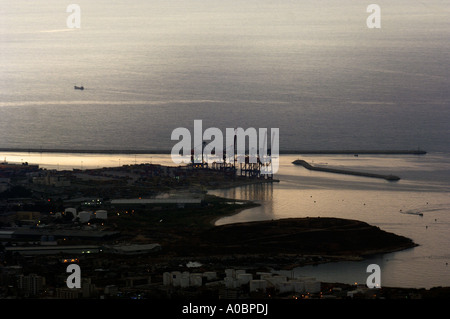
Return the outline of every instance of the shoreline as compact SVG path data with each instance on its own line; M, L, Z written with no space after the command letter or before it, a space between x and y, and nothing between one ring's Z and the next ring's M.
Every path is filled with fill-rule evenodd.
M236 215L246 210L246 209L250 209L252 208L261 206L260 204L250 201L241 201L239 202L244 202L250 205L254 205L253 206L245 207L240 208L231 213L227 214L223 214L222 216L218 216L213 218L209 221L209 224L213 227L217 227L216 222L221 219L225 217L235 216ZM211 195L214 196L216 195ZM226 199L228 198L223 198Z

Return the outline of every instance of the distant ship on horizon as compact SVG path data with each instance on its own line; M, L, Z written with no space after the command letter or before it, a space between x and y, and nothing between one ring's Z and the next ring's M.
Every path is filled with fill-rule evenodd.
M84 90L84 87L82 86L74 86L74 89L77 90Z

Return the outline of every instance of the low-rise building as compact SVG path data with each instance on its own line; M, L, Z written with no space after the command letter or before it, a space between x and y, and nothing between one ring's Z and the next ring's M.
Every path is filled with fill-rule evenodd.
M20 292L26 295L32 295L30 296L36 295L43 291L45 284L45 278L41 276L34 274L30 274L28 275L19 275L18 278L17 282L17 286Z
M135 255L152 253L157 252L161 250L161 245L157 244L121 244L119 245L109 246L108 249L111 252L119 254L130 255Z

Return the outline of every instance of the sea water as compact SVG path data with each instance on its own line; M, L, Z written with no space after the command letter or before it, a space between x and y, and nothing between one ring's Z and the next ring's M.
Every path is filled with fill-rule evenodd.
M204 127L280 128L280 150L311 149L423 149L429 152L426 156L302 156L313 164L399 175L402 180L395 182L310 171L290 164L297 156L283 156L278 176L280 183L218 192L223 195L260 201L262 206L222 219L220 223L290 217L329 216L359 219L411 238L421 246L382 258L382 284L408 286L449 285L448 256L448 200L450 139L449 6L445 0L421 1L378 1L381 11L381 29L368 29L366 22L368 5L350 0L336 1L215 0L95 1L80 0L81 27L72 29L67 26L67 4L57 0L29 1L0 1L0 148L87 150L170 150L175 143L170 133L179 126L192 130L195 119L203 120ZM0 160L37 163L53 169L102 167L145 162L171 162L156 155L78 155L34 153L1 153ZM354 272L348 263L340 268L326 265L311 269L323 274L330 272L332 277ZM341 279L352 282L360 279L352 275ZM74 90L74 85L84 85L85 91ZM405 213L423 211L423 217Z

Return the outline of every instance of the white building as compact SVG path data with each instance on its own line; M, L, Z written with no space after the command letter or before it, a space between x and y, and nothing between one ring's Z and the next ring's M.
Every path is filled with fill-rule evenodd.
M226 288L231 289L237 288L239 286L238 281L238 280L232 277L228 277L228 276L224 278L224 283Z
M319 281L313 280L308 280L310 281L305 281L305 291L309 293L319 293L321 290L321 284Z
M253 276L254 275L245 273L241 273L237 275L237 280L239 284L239 285L243 285L248 284L252 279L253 281Z
M265 280L261 280L261 279L259 280L251 280L250 283L250 292L262 291L263 292L266 290L267 286L267 281Z
M92 216L92 212L86 211L81 211L78 215L79 221L82 223L90 222L88 221L90 220Z
M217 273L212 271L208 271L210 272L204 272L203 275L208 281L217 279Z
M189 272L182 272L180 278L180 287L182 288L186 288L190 286L190 276Z
M235 269L225 269L226 278L227 277L232 278L236 278L236 274Z
M203 283L203 275L200 273L191 273L189 277L189 283L190 287L201 287Z
M294 280L296 279L289 281L292 283L293 287L293 291L297 293L304 293L306 292L305 287L305 282L301 280Z
M181 276L181 272L177 271L175 271L171 273L172 279L171 277L171 282L174 287L178 287L180 286Z
M119 244L110 247L112 251L113 252L118 254L129 255L133 255L146 254L160 251L161 249L161 245L159 244Z
M100 219L106 220L107 218L107 211L105 210L97 210L95 213L95 218Z

